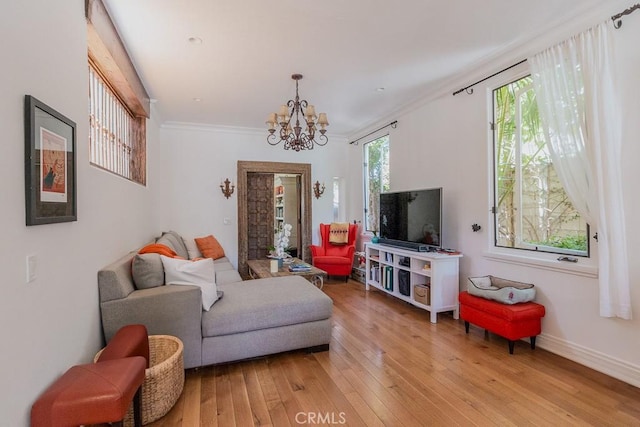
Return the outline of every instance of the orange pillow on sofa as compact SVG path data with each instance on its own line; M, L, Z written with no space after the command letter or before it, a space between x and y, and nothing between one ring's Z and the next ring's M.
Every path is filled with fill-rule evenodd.
M167 246L162 244L152 243L154 244L149 244L139 250L139 254L151 253L155 253L169 257L176 257L177 253Z
M198 248L204 257L208 258L217 259L221 258L225 256L224 250L215 237L211 235L208 236L194 239Z

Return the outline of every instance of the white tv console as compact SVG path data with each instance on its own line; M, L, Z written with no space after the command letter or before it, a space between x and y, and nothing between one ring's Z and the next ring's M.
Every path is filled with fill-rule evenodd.
M436 252L418 252L381 244L365 243L366 279L365 285L368 292L373 287L394 296L415 306L429 311L431 323L437 323L437 313L452 311L454 319L458 319L459 313L458 303L459 285L459 260L462 254L448 254ZM415 300L415 285L427 285L430 296L428 305ZM401 292L400 281L405 283Z

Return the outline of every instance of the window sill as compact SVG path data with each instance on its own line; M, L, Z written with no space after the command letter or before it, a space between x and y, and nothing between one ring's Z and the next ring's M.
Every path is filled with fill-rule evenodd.
M531 267L540 268L547 270L568 274L577 275L590 278L598 278L598 267L591 265L581 264L580 258L578 263L571 263L549 259L543 259L497 252L483 252L484 258L494 261Z

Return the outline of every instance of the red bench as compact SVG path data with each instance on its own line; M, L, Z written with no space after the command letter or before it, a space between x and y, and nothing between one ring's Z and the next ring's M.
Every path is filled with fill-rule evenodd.
M536 336L541 333L541 319L545 314L545 306L532 302L521 303L509 305L471 295L465 291L459 294L460 316L465 322L465 332L468 333L470 323L483 328L507 339L509 346L509 353L513 354L515 341L530 336L531 349L535 349Z
M112 422L116 425L124 419L128 409L135 395L139 395L139 390L145 378L145 368L146 362L144 358L139 356L74 366L68 370L47 389L33 405L31 413L31 427L37 427L76 426Z
M64 427L90 424L109 423L113 426L122 426L128 409L133 401L134 405L134 423L136 427L142 425L141 408L141 388L145 378L145 370L149 364L149 348L147 330L143 325L129 325L119 329L102 353L97 363L73 366L52 384L37 400L31 408L31 427Z

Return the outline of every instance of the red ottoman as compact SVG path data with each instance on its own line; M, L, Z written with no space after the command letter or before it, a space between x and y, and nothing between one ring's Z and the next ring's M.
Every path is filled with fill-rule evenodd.
M67 427L110 422L112 426L122 426L128 408L134 399L137 414L135 426L141 426L140 407L141 386L145 378L146 359L136 356L95 363L73 366L52 384L33 404L31 412L31 427Z
M509 340L509 353L513 354L515 341L525 337L530 337L531 348L535 349L536 336L541 333L541 319L545 314L545 306L532 302L521 303L509 305L471 295L464 291L459 294L460 316L465 322L465 330L468 334L470 322Z
M145 368L149 368L150 352L148 334L146 326L139 324L130 324L122 327L116 332L106 346L101 352L96 362L100 362L128 357L139 356L144 357L147 363Z

